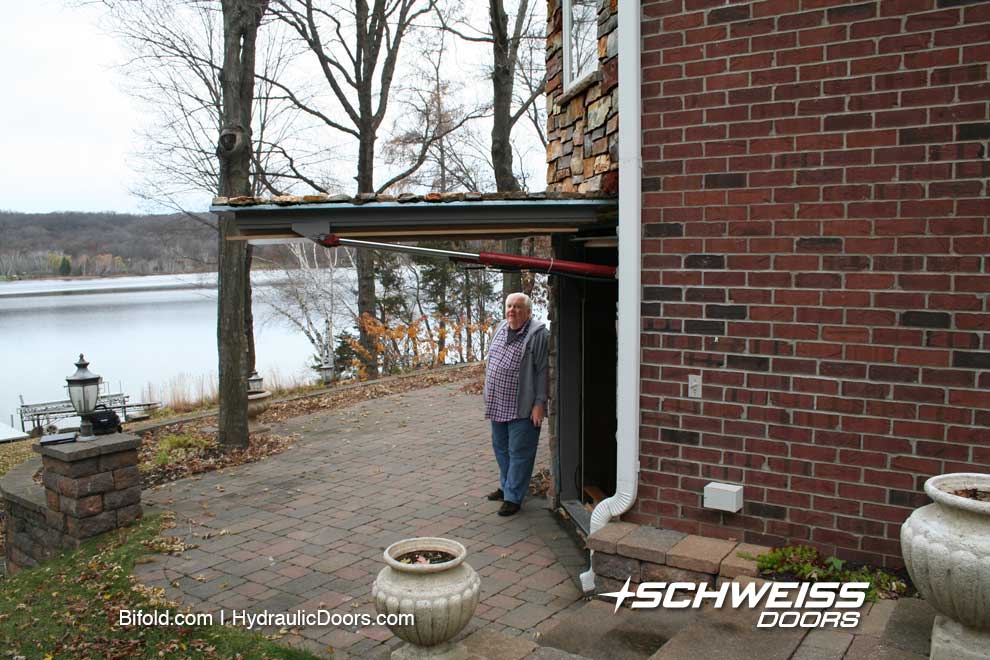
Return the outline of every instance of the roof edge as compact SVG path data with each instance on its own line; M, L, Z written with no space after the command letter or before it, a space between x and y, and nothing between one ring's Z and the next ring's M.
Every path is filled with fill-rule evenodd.
M496 193L459 192L455 193L431 193L419 195L405 193L397 196L362 193L355 196L319 194L301 196L249 197L214 197L210 210L214 212L234 211L238 209L264 207L268 209L276 207L318 207L330 205L347 205L358 206L368 204L395 206L415 204L438 205L454 203L469 205L504 203L515 205L534 203L559 202L593 203L607 205L618 203L615 194L560 192L518 192Z

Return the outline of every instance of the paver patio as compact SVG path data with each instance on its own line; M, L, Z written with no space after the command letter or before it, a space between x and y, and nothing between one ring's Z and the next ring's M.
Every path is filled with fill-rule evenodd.
M143 496L149 511L174 510L178 525L170 533L200 547L136 567L138 578L201 612L237 609L273 612L326 609L338 614L374 612L369 589L382 564L382 551L394 541L413 536L444 536L459 540L469 548L468 561L482 577L482 602L466 633L481 629L512 636L547 630L584 603L575 576L585 567L587 556L546 508L543 497L528 499L519 514L505 518L495 515L500 503L487 501L484 495L497 486L497 470L479 396L462 393L459 382L368 401L343 409L312 414L275 425L275 432L300 435L295 447L263 461L177 482ZM383 657L399 643L385 627L313 627L291 631L282 639L326 655L330 646L337 657ZM548 453L544 437L537 460L537 468L547 465Z
M242 610L277 613L325 609L337 614L374 613L369 587L383 565L382 552L392 542L412 536L440 535L460 540L469 548L468 562L482 575L482 600L472 621L461 635L473 660L575 660L604 657L631 660L693 660L710 657L795 660L925 660L934 613L924 601L910 598L864 606L862 623L852 630L756 630L757 610L619 610L604 601L584 601L577 585L577 574L586 567L587 555L538 498L528 499L521 513L504 519L495 514L499 504L483 497L496 485L497 472L479 397L462 393L456 383L368 401L348 408L295 418L276 426L276 432L299 435L296 447L260 462L177 482L144 496L149 511L172 509L178 516L174 535L200 547L136 567L137 577L200 612ZM286 631L282 640L334 658L384 658L400 643L386 627L316 626ZM538 468L548 462L545 439L536 460Z

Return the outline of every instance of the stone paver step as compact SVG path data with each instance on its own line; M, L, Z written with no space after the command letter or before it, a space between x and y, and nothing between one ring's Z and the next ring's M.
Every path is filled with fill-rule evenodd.
M807 631L798 629L756 629L755 624L759 614L758 610L724 608L720 609L707 608L700 611L696 619L673 636L655 655L651 656L651 660L697 660L701 658L718 658L722 660L788 660L801 643Z
M698 617L698 612L693 610L638 609L620 608L616 612L613 604L602 600L593 600L564 618L556 627L543 634L538 640L539 644L589 658L600 658L612 660L645 660L651 657L666 643Z

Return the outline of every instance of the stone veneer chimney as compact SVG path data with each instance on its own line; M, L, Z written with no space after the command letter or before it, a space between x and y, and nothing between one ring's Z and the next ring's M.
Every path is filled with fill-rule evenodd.
M598 8L598 68L594 73L579 80L566 89L563 77L563 0L551 0L548 4L547 53L547 107L548 113L547 190L554 192L599 193L618 193L618 66L617 13L616 0L600 0Z

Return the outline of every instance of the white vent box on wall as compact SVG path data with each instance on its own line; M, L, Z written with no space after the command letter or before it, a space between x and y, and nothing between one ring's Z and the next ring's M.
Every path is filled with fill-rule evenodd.
M714 482L710 482L704 488L704 508L732 512L739 512L743 506L743 486L734 484L729 484Z

